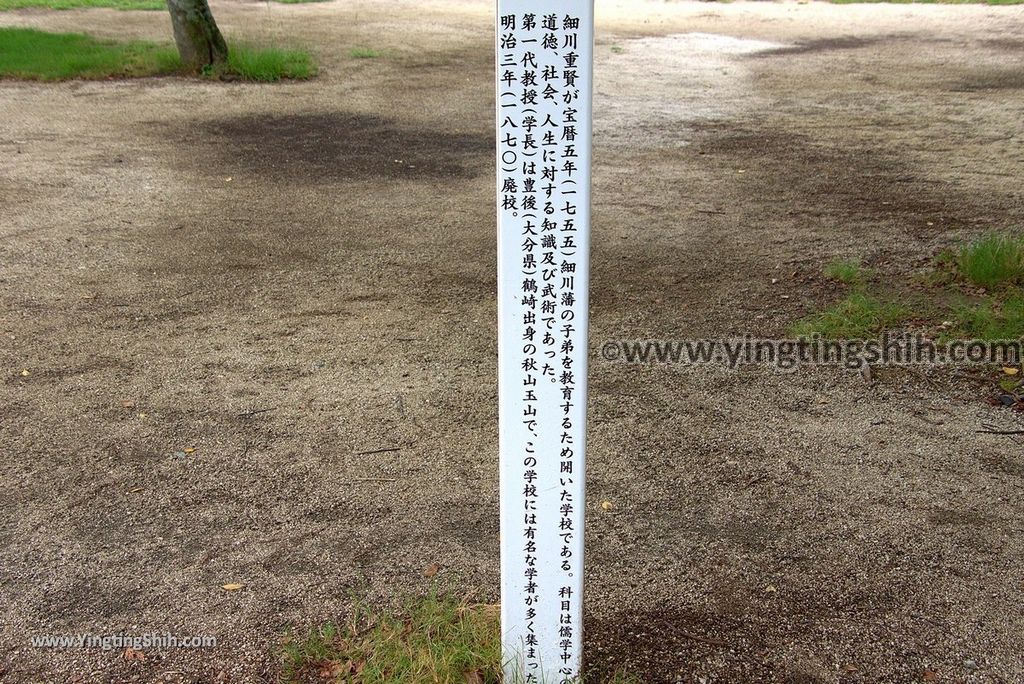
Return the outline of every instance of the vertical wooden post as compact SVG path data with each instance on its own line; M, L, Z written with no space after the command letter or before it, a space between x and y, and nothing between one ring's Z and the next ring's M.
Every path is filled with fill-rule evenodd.
M502 629L507 684L576 683L581 669L589 257L593 0L498 0L496 29L499 391Z

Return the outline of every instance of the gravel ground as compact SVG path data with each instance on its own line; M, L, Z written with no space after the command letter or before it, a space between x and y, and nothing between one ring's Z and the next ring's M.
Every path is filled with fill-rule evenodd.
M277 678L276 650L285 631L344 616L352 593L384 605L438 583L492 602L498 585L491 4L477 1L350 0L289 6L224 0L213 8L228 38L307 44L323 66L315 81L270 86L171 79L52 84L0 83L0 585L0 679L4 682L268 682ZM841 369L696 369L605 363L595 358L591 376L586 650L595 672L625 665L651 682L1024 682L1023 449L1011 437L976 433L983 422L1020 430L1020 414L988 405L985 386L947 369L881 370L871 380ZM771 336L839 296L819 275L830 259L861 254L882 277L907 275L945 245L988 229L1024 223L1024 7L601 1L597 36L592 346L614 338ZM169 40L164 12L0 12L0 23ZM150 649L127 659L122 649L33 649L34 635L155 633L216 636L213 649ZM354 46L382 50L377 59L350 58ZM421 570L434 562L443 570L431 580Z

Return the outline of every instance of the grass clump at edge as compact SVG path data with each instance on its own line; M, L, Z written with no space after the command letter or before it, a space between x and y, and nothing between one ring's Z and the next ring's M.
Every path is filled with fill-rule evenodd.
M858 339L882 332L899 324L910 315L909 309L900 303L888 301L859 292L855 292L821 312L801 319L792 326L791 331L794 335L808 337L815 334L831 339Z
M1024 292L1019 291L1001 301L991 300L975 305L963 305L954 310L955 333L960 337L993 341L1018 339L1024 336Z
M138 77L176 74L185 71L174 46L139 41L121 42L103 40L81 33L54 33L25 28L0 28L0 77L44 81ZM208 71L207 75L265 82L286 79L303 79L315 75L316 67L310 55L300 50L271 47L258 48L242 45L230 46L228 64Z
M823 271L826 276L834 280L850 285L856 285L861 284L867 279L868 273L862 266L859 260L839 260L837 259L826 265Z
M299 638L287 637L282 650L283 670L282 682L293 684L313 679L350 684L418 684L425 681L443 684L497 684L501 683L502 657L498 606L477 604L433 594L410 602L397 614L382 614L358 606L346 625L326 625ZM623 675L614 675L606 684L632 684L639 681Z
M1024 337L1024 267L1024 236L993 232L982 236L956 250L945 250L937 259L939 273L947 273L950 283L963 282L984 287L990 292L983 300L954 306L951 313L952 325L942 336L993 341L1019 339Z
M351 58L358 59L372 59L381 57L383 53L380 51L372 48L358 47L349 49L348 53Z
M864 285L870 274L856 261L834 260L823 269L826 276L853 287L853 293L824 311L802 318L790 327L791 333L798 336L820 335L827 338L861 338L902 324L912 318L916 320L942 315L949 320L939 327L938 341L945 342L955 338L992 341L1024 339L1024 235L992 232L959 247L943 249L935 259L935 268L918 279L929 289L926 299L918 303L924 310L915 310L895 300L886 300L866 293ZM959 291L958 283L984 287L982 299L960 295L960 304L949 303L948 299Z
M428 681L464 684L473 673L482 684L498 684L501 670L501 645L496 613L491 606L478 606L433 595L407 605L401 615L376 614L359 607L348 624L341 627L326 625L302 638L287 640L283 649L285 682L305 681L304 677L313 672L323 679L356 684L396 684Z
M50 33L31 28L0 28L0 77L47 81L77 78L100 78L163 75L180 71L181 63L176 51L173 47L141 41L119 42L102 40L80 33Z
M298 49L270 47L254 47L243 45L229 45L227 65L219 70L220 74L239 77L245 80L265 82L277 81L285 79L306 79L315 75L317 70L314 62L309 53Z
M121 10L166 10L167 6L162 0L0 0L0 11L34 8L39 8L55 10L62 10L82 8L111 8Z
M1018 285L1024 283L1024 236L1014 236L996 233L990 233L963 247L956 257L956 266L960 275L970 282L989 288L1007 285Z

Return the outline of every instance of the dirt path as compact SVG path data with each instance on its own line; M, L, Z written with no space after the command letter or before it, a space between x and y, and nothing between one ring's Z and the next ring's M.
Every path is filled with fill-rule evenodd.
M490 3L343 1L307 5L219 2L214 9L229 38L294 40L312 46L324 69L312 83L259 86L172 80L46 85L0 82L0 591L0 682L271 682L281 634L344 614L352 590L382 603L431 586L421 569L439 562L441 583L492 601L498 586ZM594 362L588 488L587 658L597 669L626 665L655 682L910 682L934 672L944 682L1024 682L1022 447L1007 437L975 434L981 422L1020 427L1015 415L985 405L976 386L942 372L880 372L873 383L841 370L697 370ZM831 258L862 255L881 273L906 274L952 239L1024 223L1024 7L601 2L598 37L592 339L777 335L794 319L836 297L817 275ZM145 661L123 659L121 651L34 649L33 635L126 632L217 636L215 650L147 652ZM0 13L0 23L167 39L165 15L96 11ZM379 59L351 59L352 46L384 50Z

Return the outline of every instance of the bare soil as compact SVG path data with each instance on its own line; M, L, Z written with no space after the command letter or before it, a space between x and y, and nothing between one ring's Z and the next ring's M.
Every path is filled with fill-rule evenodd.
M303 44L316 52L322 73L312 82L259 85L181 79L0 85L0 682L269 682L278 676L277 650L284 633L345 616L353 594L387 605L437 584L493 602L498 584L491 4L483 1L348 0L302 5L222 0L213 9L229 39ZM695 369L604 363L595 358L591 374L586 655L595 675L625 666L652 682L1024 682L1023 447L1011 436L976 433L983 423L1020 430L1021 414L985 403L987 386L951 369L881 370L871 380L840 369ZM596 65L592 345L614 338L772 336L839 295L817 275L832 258L861 256L883 277L905 277L943 247L990 229L1024 224L1024 7L652 2L600 2ZM0 23L169 41L164 12L34 11L0 13ZM32 648L33 635L155 633L216 636L213 650L148 650L140 660L118 651ZM353 59L354 47L378 48L380 59Z

